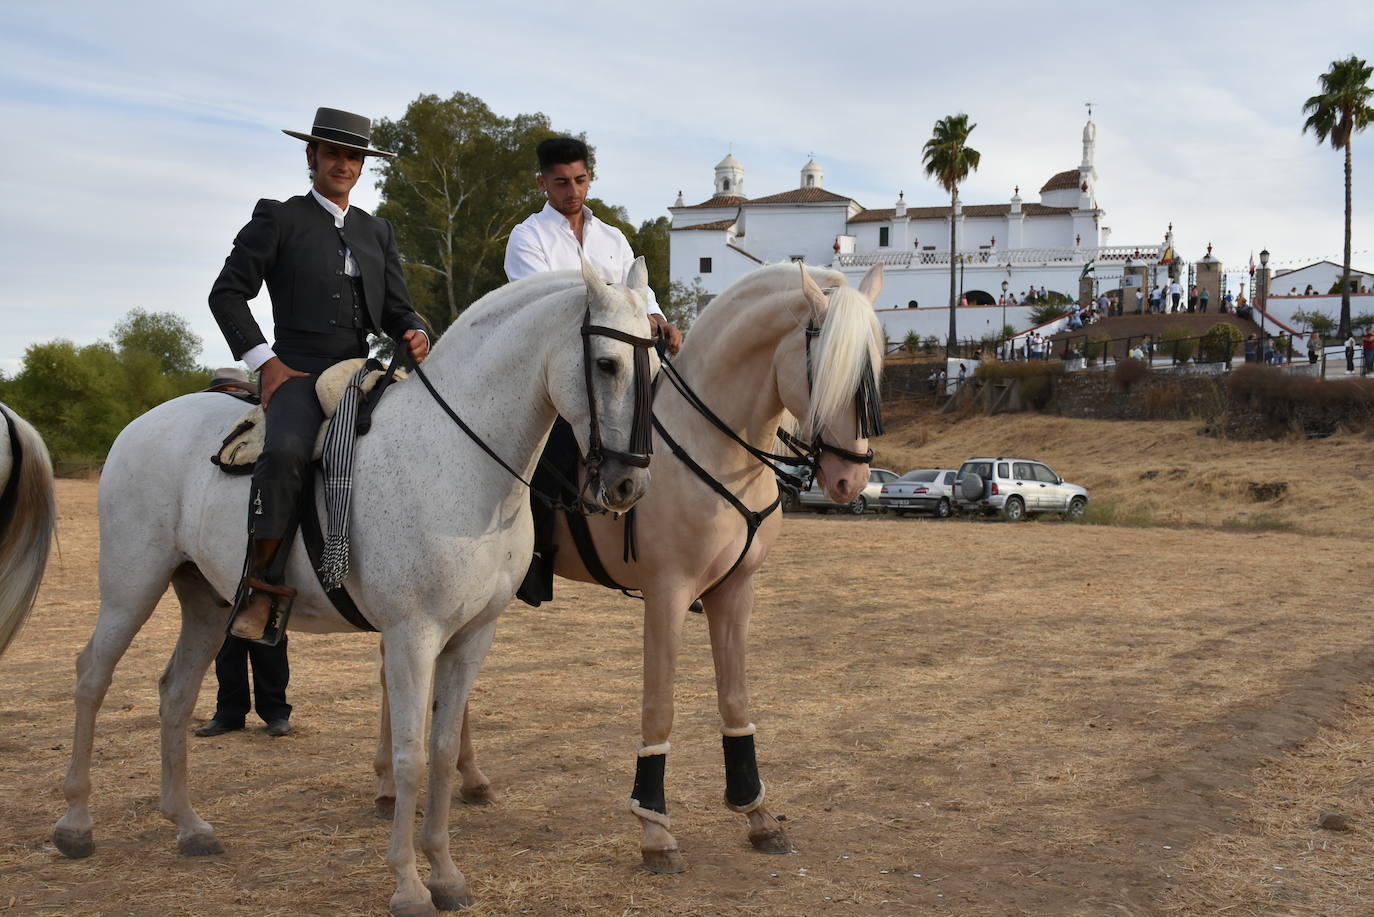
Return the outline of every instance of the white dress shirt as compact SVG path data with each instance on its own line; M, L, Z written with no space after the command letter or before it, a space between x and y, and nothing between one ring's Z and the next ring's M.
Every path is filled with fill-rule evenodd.
M583 240L580 246L566 217L547 203L542 210L532 215L512 230L507 246L504 265L507 278L512 281L540 272L581 269L581 256L585 256L607 283L625 283L635 257L623 233L615 227L597 219L589 208L584 207ZM647 313L663 315L652 291L647 289Z
M250 371L256 371L266 362L276 356L270 344L264 343L252 348L243 355L242 359ZM333 218L336 229L343 230L348 207L341 208L321 194L312 186L309 193ZM344 273L351 277L358 277L360 273L356 263L351 254L351 249L345 247Z

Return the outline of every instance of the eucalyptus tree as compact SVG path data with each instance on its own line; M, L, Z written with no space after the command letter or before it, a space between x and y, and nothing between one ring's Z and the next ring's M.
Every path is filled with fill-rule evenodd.
M1332 62L1329 70L1318 77L1323 91L1304 102L1303 112L1308 115L1303 127L1304 134L1309 130L1315 133L1319 143L1326 142L1344 153L1344 187L1345 191L1343 269L1341 287L1342 301L1338 334L1343 338L1349 335L1351 327L1350 273L1351 255L1352 193L1352 142L1354 133L1362 132L1374 118L1374 108L1369 104L1374 91L1370 84L1372 69L1364 60L1352 55L1346 59Z
M955 211L958 201L958 186L980 164L980 152L968 146L968 139L976 124L970 124L968 114L961 113L940 119L935 123L931 139L926 142L923 148L924 169L927 176L936 180L951 195L950 234L950 318L947 345L947 355L952 352L956 339L956 318L957 308L956 291L955 234L956 230Z

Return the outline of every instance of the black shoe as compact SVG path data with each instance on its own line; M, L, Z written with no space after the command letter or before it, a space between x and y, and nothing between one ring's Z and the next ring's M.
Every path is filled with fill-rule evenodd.
M193 731L195 736L204 737L212 737L221 735L229 732L242 730L244 726L242 723L235 725L227 723L221 720L212 718L212 719Z
M288 720L284 719L275 719L267 722L265 730L266 734L272 737L280 737L288 734L293 730Z

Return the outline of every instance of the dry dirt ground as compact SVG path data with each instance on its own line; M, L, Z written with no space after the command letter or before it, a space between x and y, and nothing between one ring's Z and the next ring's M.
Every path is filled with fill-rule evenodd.
M473 696L477 752L498 796L490 808L454 807L453 850L477 901L470 914L857 915L1369 915L1374 897L1374 633L1367 608L1369 441L1355 435L1297 444L1219 444L1172 425L1099 424L1034 417L898 425L879 459L898 469L992 452L1030 452L1093 488L1094 498L1134 525L1019 524L791 516L762 577L752 639L751 681L761 763L771 810L784 818L796 852L770 857L749 850L741 817L727 811L705 621L690 615L684 639L667 799L690 871L680 876L651 876L638 868L638 829L626 810L638 733L638 604L613 593L565 582L552 607L511 606ZM191 744L197 805L228 847L223 857L181 859L158 809L157 678L176 635L177 611L169 594L119 667L100 718L94 775L97 854L81 862L62 859L49 840L71 741L73 658L91 632L97 608L94 482L60 481L61 539L35 614L0 666L0 915L216 915L383 914L392 886L384 859L389 825L373 817L371 762L377 705L374 636L293 637L293 735L272 740L259 727ZM1235 488L1249 480L1288 480L1287 497L1257 505ZM1341 812L1350 831L1317 828L1323 812ZM213 711L213 678L201 692L197 723Z

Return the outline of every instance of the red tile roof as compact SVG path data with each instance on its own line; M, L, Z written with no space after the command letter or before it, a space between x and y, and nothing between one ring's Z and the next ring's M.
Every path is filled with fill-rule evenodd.
M1010 204L968 205L963 207L963 214L967 217L995 217L1006 216L1010 211ZM907 207L907 216L910 220L933 219L948 219L951 210L950 206L934 206L930 207ZM895 208L867 210L848 220L849 224L890 221L895 218ZM1053 207L1041 205L1037 203L1027 203L1022 205L1023 214L1034 216L1044 216L1071 213L1074 207Z
M1040 190L1043 193L1049 191L1072 189L1078 189L1080 185L1080 177L1077 168L1058 173L1050 178Z
M850 202L852 199L825 190L821 188L810 187L796 189L764 197L751 199L747 203L754 204L833 202Z
M737 206L747 201L747 198L740 196L722 195L724 196L716 196L702 203L673 208L674 209L687 209L720 207L730 207Z
M672 231L695 230L726 230L735 225L736 220L732 218L700 224L695 225L670 227Z

